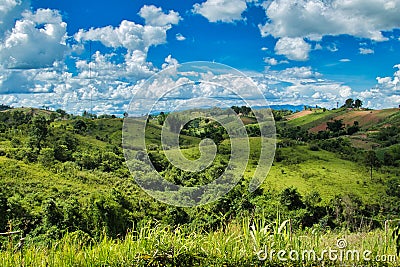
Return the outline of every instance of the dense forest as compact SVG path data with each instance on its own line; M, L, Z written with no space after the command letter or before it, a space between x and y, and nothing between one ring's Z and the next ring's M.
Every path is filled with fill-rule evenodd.
M50 111L45 109L0 107L0 232L0 251L3 266L27 265L60 266L204 266L215 265L228 266L269 264L275 266L282 263L271 261L261 262L256 253L265 246L278 247L306 246L321 247L321 241L300 242L302 236L335 241L339 236L354 237L363 233L368 234L375 253L398 253L400 245L399 231L396 220L400 218L400 110L394 109L377 111L362 109L362 101L348 101L340 108L331 110L305 107L304 111L295 113L288 110L253 110L244 106L231 108L245 125L250 145L250 157L242 179L231 191L216 202L191 208L176 207L161 203L145 193L136 183L126 165L121 137L124 119L111 115L98 116L85 112L80 116L72 115L63 110ZM148 155L154 167L165 179L178 185L193 186L207 184L223 173L230 159L231 145L226 129L216 121L208 118L198 118L183 124L178 114L161 113L146 116L146 143ZM198 173L186 172L173 166L166 157L160 142L162 126L169 115L169 130L180 133L180 147L186 157L193 160L199 157L199 142L205 138L213 139L218 152L211 166ZM261 187L252 193L248 191L249 180L257 167L260 151L260 126L257 119L270 111L275 119L277 140L274 160L269 174ZM113 246L124 252L118 254L104 251ZM376 247L384 237L386 242L381 251ZM304 262L295 260L291 265L303 267ZM137 152L136 159L140 160L144 156ZM6 234L17 231L16 235Z

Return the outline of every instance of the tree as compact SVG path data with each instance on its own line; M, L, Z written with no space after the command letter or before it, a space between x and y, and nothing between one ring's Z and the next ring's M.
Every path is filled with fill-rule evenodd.
M86 131L87 127L87 125L84 121L79 119L80 120L77 120L74 124L74 128L75 132L80 133L80 134Z
M283 190L280 195L280 201L282 205L287 206L289 210L293 210L297 209L302 208L304 207L304 203L302 201L300 193L298 192L296 188L290 187Z
M250 115L250 114L252 111L250 107L245 106L241 106L240 110L242 114L246 116Z
M67 115L67 112L66 111L61 109L57 109L56 112L57 113L61 115L63 117Z
M54 120L58 117L57 113L52 112L50 115L50 122L54 122Z
M165 121L167 116L164 112L160 112L160 113L157 117L157 118L159 125L163 125Z
M370 177L372 181L373 175L373 167L378 167L380 166L380 162L375 152L376 151L370 150L368 151L367 152L365 158L365 163L370 166Z
M48 134L48 123L45 117L43 116L38 116L33 119L31 134L33 139L33 142L40 152L42 144L43 140L44 141Z
M327 129L335 133L336 133L344 129L344 125L341 119L339 120L334 119L336 120L329 122L327 122Z
M232 106L231 109L237 114L241 113L240 112L240 108L237 106Z
M63 144L56 144L53 151L54 153L54 158L59 161L64 162L69 160L72 159L72 155L71 151L69 151L67 146Z
M350 98L346 100L344 106L344 107L348 108L352 108L354 105L354 100L351 98Z
M363 104L363 103L360 99L356 99L354 103L354 107L357 108L361 108Z
M51 148L43 148L40 152L40 153L38 157L38 162L42 164L43 166L48 168L53 166L54 165L55 155L54 150Z
M360 130L359 124L358 121L354 121L353 126L349 126L347 129L347 133L348 135L352 135Z

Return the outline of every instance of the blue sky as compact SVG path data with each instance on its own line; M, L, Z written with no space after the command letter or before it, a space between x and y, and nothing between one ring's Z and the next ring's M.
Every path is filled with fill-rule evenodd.
M239 69L252 78L264 93L270 104L318 105L330 108L335 107L337 102L343 103L346 98L360 98L366 107L375 108L399 107L400 101L400 0L217 0L195 1L146 1L124 0L109 1L51 0L2 0L0 4L0 102L15 106L47 106L53 109L62 108L77 115L87 108L91 98L94 113L122 114L135 90L148 78L168 66L191 61L215 61Z

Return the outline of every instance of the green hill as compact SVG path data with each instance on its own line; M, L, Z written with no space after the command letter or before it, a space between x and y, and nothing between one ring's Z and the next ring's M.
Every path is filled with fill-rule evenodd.
M326 130L328 121L335 120L342 120L345 125L352 125L356 120L363 129L377 128L382 125L399 125L400 121L400 110L396 108L379 110L370 110L348 109L341 108L341 109L332 110L318 109L311 109L311 111L299 112L299 114L294 114L286 117L287 121L287 125L294 127L299 126L312 132L316 132Z
M277 148L273 165L261 188L252 193L248 191L249 182L257 166L260 152L260 139L254 119L246 121L251 150L244 176L237 186L219 201L194 208L178 208L161 203L148 196L137 184L126 166L121 142L123 119L106 116L99 118L89 118L36 109L24 108L0 112L0 213L0 231L21 230L29 245L46 246L70 234L83 235L97 243L105 236L118 240L134 228L139 231L143 225L155 223L174 228L190 229L197 233L215 233L244 219L269 221L290 219L291 227L297 231L306 231L310 228L323 233L333 230L347 229L354 232L382 228L387 219L397 218L400 208L397 204L400 200L400 172L399 111L395 109L379 111L327 110L318 110L296 115L277 122ZM224 171L230 158L230 141L224 129L213 120L202 119L181 127L180 144L184 155L189 159L197 159L200 155L198 146L201 139L211 138L217 146L218 154L212 165L199 173L185 172L174 167L165 157L160 141L162 121L157 116L149 120L146 130L146 143L149 150L149 156L159 173L172 182L187 186L195 186L207 183L218 177ZM349 122L354 119L359 120L359 129L353 134L348 134L348 125L338 132L324 131L318 134L312 129L335 119ZM8 238L0 236L0 250L7 250ZM372 147L355 145L356 141L377 145Z

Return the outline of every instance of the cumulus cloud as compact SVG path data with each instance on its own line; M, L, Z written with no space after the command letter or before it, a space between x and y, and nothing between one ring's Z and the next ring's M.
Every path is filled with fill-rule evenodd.
M327 49L331 52L336 52L340 50L338 49L336 44L333 44L327 47Z
M295 67L287 68L283 70L279 73L281 78L285 78L285 80L288 80L292 81L292 79L297 79L295 80L301 79L301 83L306 82L312 81L320 77L322 77L322 74L317 72L313 71L311 67L307 67L304 66L300 67Z
M53 68L46 68L44 69L32 69L26 70L20 69L16 70L4 69L0 69L0 94L21 94L44 93L48 93L52 92L56 86L62 82L62 75L60 71Z
M0 33L2 33L12 29L14 26L16 18L17 19L19 19L23 16L21 15L23 11L29 9L30 3L30 1L26 0L25 1L13 0L2 0L0 3Z
M367 104L369 101L369 107L373 108L398 107L400 104L400 64L398 64L393 67L397 69L392 76L380 77L376 77L377 83L373 88L361 92L360 97L364 99Z
M263 60L268 64L272 66L278 65L279 63L280 62L276 59L271 57L268 57Z
M171 10L167 13L164 13L160 7L157 7L153 5L144 5L140 10L138 14L143 18L145 19L145 21L146 25L157 26L162 26L178 24L181 19L181 18L178 12Z
M400 83L400 64L398 64L393 67L397 69L397 70L393 75L392 77L377 77L378 84L383 87L388 88L394 91L399 91L400 93L400 89L398 86Z
M313 105L318 105L328 107L332 107L336 102L334 101L342 101L342 98L339 94L339 89L346 85L333 81L325 80L321 79L322 74L314 71L309 67L294 67L281 70L275 70L267 69L262 73L247 73L252 79L263 93L270 105L282 105L286 104L295 105L302 105L306 104Z
M186 39L185 35L184 37L181 33L179 33L177 34L176 35L176 40L181 41L187 40Z
M372 54L374 54L374 50L366 48L359 48L359 53L363 55Z
M303 40L302 45L303 48L301 53L288 53L286 48L283 49L282 54L287 55L289 59L298 60L307 60L308 54L304 39L309 40L320 41L323 36L336 36L345 34L377 41L384 41L389 39L382 34L386 31L390 31L399 27L400 23L400 0L357 0L353 1L341 0L274 0L270 1L265 1L262 5L265 9L268 20L264 25L258 25L263 38L270 35L276 38L289 38L292 40ZM335 46L327 48L336 53L337 48ZM361 53L370 53L370 50L360 49ZM287 39L279 44L282 46L285 44L287 48Z
M67 24L63 22L61 16L58 11L49 9L39 9L34 12L28 11L24 12L21 19L16 21L12 31L7 33L3 41L0 45L0 60L6 68L40 68L52 66L54 62L62 59L69 48L66 44L66 40L67 36L66 31Z
M114 48L123 47L131 51L138 50L147 51L150 46L156 46L166 42L166 33L170 26L150 26L146 25L144 26L131 21L123 20L119 26L117 27L108 26L99 28L90 28L88 31L81 29L75 34L75 38L78 42L89 41L99 41L105 46Z
M128 52L125 56L125 60L126 76L130 77L134 76L136 79L145 78L149 77L150 75L154 74L155 70L154 65L153 67L152 63L146 61L146 54L142 51L138 50L134 50L136 51Z
M229 23L238 20L242 20L242 14L247 8L246 0L208 0L200 4L198 3L194 4L193 9L194 14L199 14L207 18L211 22L216 22L220 21Z
M109 26L84 30L80 30L73 36L76 42L72 45L66 43L67 39L66 25L58 11L49 9L40 9L31 11L28 1L6 0L0 3L0 27L7 28L0 38L0 102L11 105L40 107L45 105L55 109L62 108L74 113L81 113L92 106L94 112L122 113L132 97L135 86L155 73L157 69L152 63L147 61L147 54L149 47L158 45L166 42L166 32L181 19L178 13L173 11L163 13L161 9L151 6L144 7L140 12L146 20L147 25L141 25L124 19L118 27ZM81 59L78 51L84 51L86 41L100 41L104 46L112 48L122 48L123 53L107 53L96 51L90 59ZM64 57L72 52L77 53L75 58L71 58L76 63L72 68L63 61ZM168 57L165 64L178 64L174 58ZM13 18L13 23L6 27L7 18L10 13ZM28 2L28 6L20 4Z
M267 15L269 19L265 25L258 25L263 36L271 35L275 37L289 37L293 38L300 37L318 40L326 35L330 35L334 36L344 34L371 39L375 41L382 41L387 40L382 33L384 31L389 31L400 26L400 0L357 0L353 1L341 0L333 0L329 1L319 0L274 0L265 5Z
M252 76L258 87L262 89L267 100L273 104L282 105L280 104L303 105L317 105L330 108L335 107L337 101L342 102L350 96L354 95L352 88L340 82L324 79L322 74L315 71L310 67L303 66L301 67L292 67L277 71L268 69L261 75L256 74Z
M275 46L275 50L276 54L281 55L285 55L288 59L292 60L303 61L308 60L308 56L311 49L311 45L306 42L305 42L303 38L292 38L284 37L280 39L277 42Z

